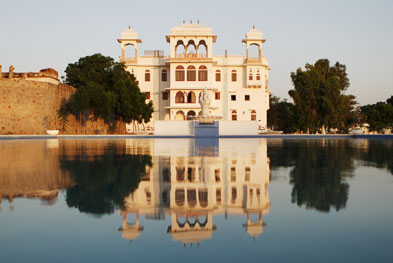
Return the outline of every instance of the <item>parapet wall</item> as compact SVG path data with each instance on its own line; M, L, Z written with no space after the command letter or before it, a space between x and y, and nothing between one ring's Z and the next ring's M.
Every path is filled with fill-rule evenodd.
M9 72L2 73L2 68L0 64L0 80L1 78L12 79L20 79L45 82L51 83L56 85L60 84L60 82L58 78L58 72L55 70L51 68L42 69L38 72L31 72L15 73L14 71L14 67L10 65Z
M56 85L50 82L36 81L28 80L21 78L0 78L0 135L13 134L46 134L46 130L51 129L60 129L61 125L57 117L57 112L63 101L67 100L75 92L75 88L67 85L61 84ZM76 120L74 116L69 115L66 130L63 134L109 134L109 126L102 120L92 121L88 121L83 124ZM124 133L124 129L120 127L114 133Z

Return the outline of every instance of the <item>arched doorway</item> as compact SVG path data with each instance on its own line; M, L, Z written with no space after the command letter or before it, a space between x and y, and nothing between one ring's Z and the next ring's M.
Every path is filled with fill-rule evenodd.
M179 40L176 45L175 49L176 57L179 57L180 58L185 56L185 46L182 40Z
M178 110L175 116L175 120L178 121L183 121L185 120L185 116L183 112L184 111L179 110L179 112Z
M192 40L190 40L187 45L186 53L187 51L187 57L196 57L196 46L194 41Z
M198 57L206 58L207 56L207 46L205 41L203 40L201 40L198 45L197 54L198 52Z
M133 44L126 44L124 47L124 59L126 62L131 61L135 61L136 57L136 50Z
M196 113L192 110L188 112L187 115L187 120L192 120L193 118L194 116L195 118Z
M248 48L248 59L251 60L259 60L260 58L260 48L258 44L251 44Z

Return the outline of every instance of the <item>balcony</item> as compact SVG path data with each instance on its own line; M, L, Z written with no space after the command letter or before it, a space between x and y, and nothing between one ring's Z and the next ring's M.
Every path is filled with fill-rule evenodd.
M120 61L126 64L132 63L136 63L137 61L138 60L134 57L123 57L125 58L119 57Z
M177 55L173 58L170 59L173 60L197 60L201 61L212 60L212 58L208 58L207 55L208 54L200 54L193 53L189 54L175 54Z
M246 63L262 63L262 59L258 57L248 57L248 60L247 58Z

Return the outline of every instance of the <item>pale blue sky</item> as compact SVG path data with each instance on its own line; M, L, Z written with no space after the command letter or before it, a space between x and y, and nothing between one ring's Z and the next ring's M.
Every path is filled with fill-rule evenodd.
M287 99L288 90L292 89L289 73L308 63L313 63L320 58L327 58L332 62L338 61L346 65L351 85L347 92L356 96L361 105L385 100L393 94L393 1L366 1L346 0L314 1L310 0L278 1L239 1L215 1L211 0L185 1L164 0L160 1L84 1L70 0L64 1L44 0L0 0L0 62L5 72L11 64L15 66L15 72L36 71L42 68L53 67L62 74L68 63L73 63L81 57L99 52L117 59L120 54L120 46L116 40L129 25L137 31L143 42L140 47L142 50L161 49L168 55L168 45L165 40L165 35L169 33L171 27L179 25L185 20L199 21L202 25L212 27L214 33L218 35L213 52L222 55L227 48L229 54L238 55L245 54L245 46L241 41L247 31L254 25L261 30L267 41L263 47L263 54L268 58L271 67L270 78L270 90L274 94Z

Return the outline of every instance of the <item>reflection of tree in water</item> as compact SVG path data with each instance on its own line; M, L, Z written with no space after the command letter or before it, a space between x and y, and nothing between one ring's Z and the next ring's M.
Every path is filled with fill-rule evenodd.
M300 206L304 205L308 208L314 208L319 211L329 212L331 207L334 207L337 211L345 207L349 191L349 185L343 181L343 176L348 175L354 170L351 151L348 140L283 140L281 145L274 143L268 144L268 152L271 162L271 169L282 167L293 167L290 173L290 183L293 184L292 195L292 202L296 203Z
M379 168L387 168L393 175L393 140L389 139L387 140L382 139L370 140L363 139L354 140L353 147L356 149L355 154L355 158L361 161L363 165L371 166Z
M66 172L69 172L75 183L74 187L67 189L66 194L66 201L68 206L78 208L81 212L92 213L98 215L113 213L116 208L122 208L124 204L124 199L137 188L141 179L146 173L145 171L146 165L151 166L151 156L147 155L129 155L114 145L109 145L109 147L105 147L102 154L97 155L87 154L86 147L79 149L71 159L65 155L60 155L60 159L61 169Z

